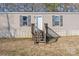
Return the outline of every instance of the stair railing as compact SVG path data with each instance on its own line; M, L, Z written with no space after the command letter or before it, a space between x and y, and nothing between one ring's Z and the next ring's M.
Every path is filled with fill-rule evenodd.
M35 24L32 24L32 27L31 26L32 40L34 40L34 42L46 42L46 33L47 33L47 30L46 31L38 29L38 31L35 30ZM45 24L46 25L46 24ZM46 27L46 26L45 26ZM45 32L45 33L44 33Z

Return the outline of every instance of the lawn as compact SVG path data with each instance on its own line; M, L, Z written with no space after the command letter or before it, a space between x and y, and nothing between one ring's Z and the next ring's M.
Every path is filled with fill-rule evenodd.
M79 55L79 36L72 36L70 37L60 37L57 42L46 44L45 43L35 44L34 43L31 39L0 39L0 55L5 56L74 56L72 55L76 56L74 55Z

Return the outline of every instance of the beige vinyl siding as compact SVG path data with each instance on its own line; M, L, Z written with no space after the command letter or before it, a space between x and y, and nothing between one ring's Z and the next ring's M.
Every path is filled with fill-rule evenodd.
M31 23L35 23L35 18L33 17L38 16L42 16L43 18L43 31L44 29L44 23L48 23L48 26L58 34L61 36L77 35L79 35L79 13L68 13L62 12L64 13L60 12L59 13L57 12L50 12L52 13L46 12L48 13L41 12L37 13L39 12L24 12L26 13L20 12L22 13L19 12L17 13L8 13L10 25L11 27L11 32L14 36L14 31L15 33L15 37L18 38L31 38L32 37L31 30L31 26L25 26L21 27L20 24L20 18L21 14L23 16L31 16ZM52 26L52 17L53 15L57 15L62 16L63 20L62 23L63 21L63 26ZM7 23L6 14L4 13L0 13L0 29L1 29L8 26Z

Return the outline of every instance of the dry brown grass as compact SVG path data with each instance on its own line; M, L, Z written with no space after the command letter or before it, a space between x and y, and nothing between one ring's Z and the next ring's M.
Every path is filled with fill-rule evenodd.
M56 56L64 56L65 54L65 56L69 55L67 56L72 55L70 56L75 55L79 55L79 36L73 36L69 37L63 37L59 38L57 42L49 44L39 43L41 44L34 45L33 41L29 39L30 40L24 39L0 39L0 55L3 55L16 56L14 55L19 56L17 55L25 56L23 55L30 56L36 56L34 55L41 56L49 56L47 55L53 56L51 55Z

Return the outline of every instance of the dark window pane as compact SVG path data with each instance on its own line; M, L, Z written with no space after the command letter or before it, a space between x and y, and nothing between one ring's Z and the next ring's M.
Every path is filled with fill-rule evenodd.
M59 22L55 21L55 25L59 25Z
M54 16L54 21L60 21L60 17L58 16Z
M27 24L27 16L20 16L21 20L20 18L20 26L26 26Z
M27 24L27 22L23 22L23 26L26 26Z
M23 16L23 21L27 21L27 17L25 16Z
M59 24L60 22L60 16L53 16L53 26L57 26L61 24Z
M23 16L23 26L27 25L27 16Z

